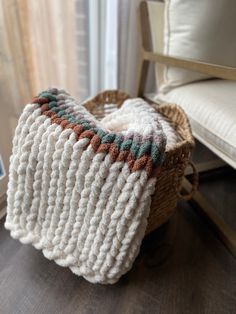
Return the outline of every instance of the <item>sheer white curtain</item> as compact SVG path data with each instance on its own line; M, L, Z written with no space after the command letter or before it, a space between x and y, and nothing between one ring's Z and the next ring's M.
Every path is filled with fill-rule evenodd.
M0 52L1 78L8 86L9 96L14 97L14 103L18 104L27 100L35 93L52 85L63 87L76 97L85 98L101 89L117 87L117 50L118 43L117 39L118 33L118 0L36 0L0 0Z
M118 6L119 0L89 0L89 52L90 60L89 58L90 70L89 74L90 82L90 94L93 95L102 90L107 89L113 89L117 88L118 64Z
M6 86L5 91L18 108L20 103L24 103L40 90L52 85L62 87L78 98L83 99L103 89L118 88L128 91L132 96L135 92L137 67L139 49L138 43L139 37L137 25L137 9L141 0L70 0L66 1L62 0L0 0L0 40L0 54L1 78Z
M140 36L139 32L138 9L139 5L142 0L135 0L129 1L123 0L119 0L118 21L119 25L118 48L118 87L123 90L127 92L132 96L136 96L137 80L137 76L139 57L140 48L139 44ZM150 65L150 69L147 82L147 91L153 91L155 87L154 67Z
M51 86L56 86L66 89L74 96L82 100L94 94L103 89L117 87L117 14L118 0L11 0L0 0L0 92L1 98L0 107L1 111L0 120L0 152L6 171L9 165L9 158L11 150L11 141L17 121L19 115L22 111L24 104L28 103L38 92ZM6 192L7 176L0 178L0 204L2 195Z
M138 61L139 51L139 39L137 15L137 11L141 0L134 0L130 1L124 0L88 0L89 6L89 41L90 45L89 50L90 62L90 94L94 95L97 91L105 89L114 89L118 88L128 92L134 97L136 90L136 81Z
M57 86L66 89L78 99L82 100L102 90L120 88L135 96L137 66L139 49L138 44L139 37L137 25L137 9L141 0L44 0L0 0L0 87L1 101L0 106L1 110L0 121L0 154L7 170L11 146L11 140L18 117L25 103L29 102L40 90L53 86ZM7 181L6 177L2 182L0 179L0 197L5 192Z
M25 104L29 102L38 92L51 86L57 86L65 89L80 100L84 99L104 89L117 88L118 62L117 56L118 46L118 0L5 0L0 0L0 87L1 101L0 106L1 110L0 121L0 151L6 170L8 167L12 136L19 116ZM0 183L0 197L6 191L7 176Z
M35 1L23 0L0 0L0 12L1 16L0 23L1 35L0 51L1 79L6 82L7 88L4 92L8 93L7 98L12 100L19 108L19 104L30 100L34 94L41 90L53 85L62 87L69 90L72 94L78 97L82 94L88 95L89 91L88 72L88 42L87 38L88 30L88 23L87 0L39 0Z
M119 3L119 49L118 53L119 59L119 67L118 82L119 88L126 91L131 95L135 95L136 85L136 75L138 63L139 49L139 37L138 30L137 11L141 0L131 0L133 1L120 0Z

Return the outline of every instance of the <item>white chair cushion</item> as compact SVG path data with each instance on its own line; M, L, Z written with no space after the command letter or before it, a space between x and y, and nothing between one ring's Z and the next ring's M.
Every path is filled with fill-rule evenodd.
M161 97L161 101L175 103L181 106L185 111L190 119L194 135L214 152L232 166L236 169L236 81L229 81L218 79L213 79L211 80L197 82L176 88L165 95Z
M170 56L199 60L206 62L218 64L236 66L236 42L235 37L236 21L235 17L236 7L236 1L214 0L165 0L163 7L155 2L149 2L149 13L153 47L155 52L163 53ZM170 66L165 66L160 69L157 68L157 87L160 92L165 93L178 86L191 82L207 78L207 76L202 74ZM163 38L163 46L158 42L157 38ZM157 23L157 19L164 24L161 28ZM157 14L157 11L163 12L163 19L161 14ZM162 30L163 34L159 35Z

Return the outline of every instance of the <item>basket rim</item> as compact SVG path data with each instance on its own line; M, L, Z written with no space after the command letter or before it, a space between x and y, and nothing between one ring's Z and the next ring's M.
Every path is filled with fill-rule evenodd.
M189 120L185 112L179 105L171 103L166 103L158 104L152 101L147 101L156 111L160 113L171 121L178 125L178 128L181 127L184 134L184 138L181 134L181 140L176 143L174 147L173 147L164 153L169 157L176 155L181 155L185 152L190 152L195 145L194 139L191 128ZM92 110L98 105L103 105L111 103L117 104L119 108L125 100L131 98L129 94L121 90L117 89L108 89L100 92L94 96L84 101L83 104L88 110Z
M190 151L195 145L195 143L189 119L184 111L179 105L171 103L165 103L158 105L155 103L151 103L152 106L160 113L164 116L169 119L173 122L176 122L177 119L181 119L181 126L179 122L177 127L181 127L184 131L184 138L175 145L176 146L170 149L171 150L166 151L166 153L171 154L175 152L177 148L178 149L185 147L189 149Z

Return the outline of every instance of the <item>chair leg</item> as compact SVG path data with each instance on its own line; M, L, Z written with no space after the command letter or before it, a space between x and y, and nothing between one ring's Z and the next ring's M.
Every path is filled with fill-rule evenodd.
M201 193L197 191L194 195L192 200L191 201L196 208L208 221L216 232L218 236L231 253L235 258L236 256L236 232L229 227L223 220L215 211L213 207L211 206L207 200ZM183 183L183 187L184 191L188 192L191 191L191 183L185 178L184 177Z
M224 167L228 166L227 165L225 162L218 158L213 160L201 162L200 163L196 163L195 166L199 174L204 172L213 170L218 169ZM192 169L187 168L185 174L185 175L189 175L192 174Z
M4 217L6 213L7 200L6 202L6 200L7 198L5 193L4 195L0 197L0 219Z

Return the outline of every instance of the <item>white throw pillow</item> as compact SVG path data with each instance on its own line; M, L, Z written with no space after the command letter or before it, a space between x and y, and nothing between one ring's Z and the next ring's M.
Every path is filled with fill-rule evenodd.
M236 24L236 1L230 0L166 0L164 6L164 31L162 53L175 57L185 58L204 61L209 63L225 65L236 66L236 42L235 38ZM168 92L173 88L184 84L203 79L209 78L208 76L198 73L170 66L164 66L163 71L158 73L158 88L159 92L164 93ZM159 32L154 30L152 25L156 25L151 22L152 40ZM155 40L153 40L153 47L156 52L160 52L160 48L155 45Z

